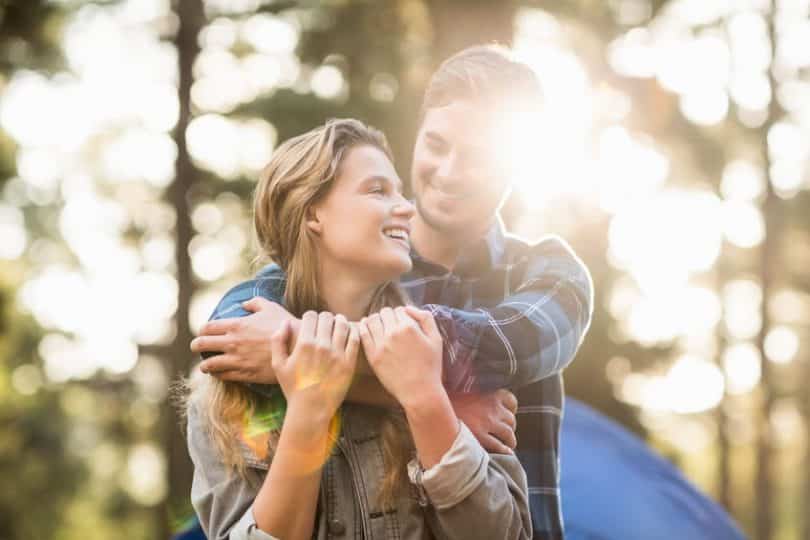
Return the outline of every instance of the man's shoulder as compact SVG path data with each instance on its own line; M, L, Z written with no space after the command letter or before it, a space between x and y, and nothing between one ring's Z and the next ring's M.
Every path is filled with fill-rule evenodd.
M259 296L275 302L280 302L283 298L286 282L286 276L277 264L269 264L261 269L253 278L241 282L227 291L214 310L211 319L216 319L238 317L250 314L242 307L242 303Z
M566 240L557 235L550 234L533 241L530 241L518 235L511 233L506 233L504 237L505 245L505 251L508 259L512 262L516 262L537 257L554 258L576 259L577 257L574 251Z
M584 262L574 251L567 241L556 235L547 235L533 242L529 242L517 236L510 235L506 240L506 267L526 279L533 279L543 276L558 276L579 284L583 289L592 290L593 286L590 274Z

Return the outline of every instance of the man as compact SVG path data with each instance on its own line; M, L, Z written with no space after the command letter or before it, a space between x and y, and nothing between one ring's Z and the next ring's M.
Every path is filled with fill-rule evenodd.
M418 213L412 222L413 269L401 282L413 300L431 310L445 337L445 371L447 384L466 394L457 396L454 406L485 447L492 451L509 451L514 442L508 420L491 413L491 422L477 422L479 416L462 413L471 395L508 387L518 395L516 451L527 474L535 538L563 538L560 509L558 448L563 401L561 370L571 362L589 326L592 310L592 284L586 268L562 240L550 237L532 246L505 233L497 213L511 188L499 142L516 135L502 131L510 115L530 114L541 98L537 81L530 68L509 58L504 49L488 46L467 48L444 62L433 76L423 99L422 120L415 146L411 181ZM192 344L192 351L206 353L221 352L202 363L201 369L224 380L271 384L275 382L269 359L269 337L283 319L292 317L278 305L251 297L260 296L280 302L284 276L272 265L254 279L232 289L214 312L215 321L209 322ZM373 390L357 388L355 399L372 400ZM246 316L238 320L221 320L233 316Z

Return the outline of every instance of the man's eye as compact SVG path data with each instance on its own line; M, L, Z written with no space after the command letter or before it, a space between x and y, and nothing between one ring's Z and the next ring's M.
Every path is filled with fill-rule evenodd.
M380 186L374 186L368 191L371 193L376 194L380 194L384 193L384 191L382 187Z
M443 152L445 149L445 144L442 142L434 139L428 138L427 143L428 147L433 151L438 152Z
M432 142L433 143L429 143L429 145L430 149L434 151L439 153L444 151L444 147L445 146L440 143Z

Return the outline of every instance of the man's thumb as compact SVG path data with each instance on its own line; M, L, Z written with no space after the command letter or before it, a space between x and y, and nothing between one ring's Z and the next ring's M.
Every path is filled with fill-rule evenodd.
M246 310L254 313L257 311L261 310L265 303L269 301L261 297L257 296L247 301L242 303L242 307Z

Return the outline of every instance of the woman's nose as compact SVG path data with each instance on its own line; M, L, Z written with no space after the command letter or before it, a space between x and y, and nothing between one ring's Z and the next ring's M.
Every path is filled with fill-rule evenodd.
M415 208L413 204L405 198L400 196L400 201L396 203L392 209L392 213L398 216L402 216L408 219L412 218L415 212Z

